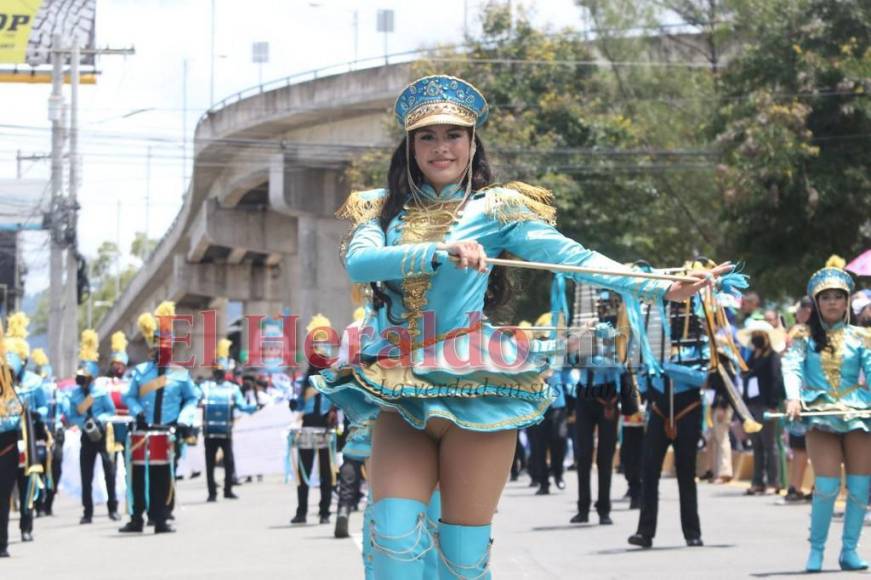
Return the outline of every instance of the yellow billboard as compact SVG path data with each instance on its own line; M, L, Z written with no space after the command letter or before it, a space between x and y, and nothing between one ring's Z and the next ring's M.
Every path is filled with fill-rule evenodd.
M75 38L81 48L94 48L96 0L0 0L0 63L18 65L27 64L34 67L49 64L51 60L52 38L59 34L66 49ZM95 62L93 55L85 55L81 60L82 64L91 65Z

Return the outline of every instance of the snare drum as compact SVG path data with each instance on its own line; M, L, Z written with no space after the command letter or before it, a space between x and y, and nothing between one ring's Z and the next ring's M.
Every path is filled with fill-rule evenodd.
M298 449L314 450L330 448L331 443L335 440L336 434L335 429L330 429L318 427L291 428L288 436L290 444Z
M231 404L220 402L205 402L203 409L203 433L205 438L228 438L231 432L233 408Z
M130 439L132 462L135 465L167 465L173 460L174 450L174 437L171 432L150 430L148 431L133 431L130 435Z

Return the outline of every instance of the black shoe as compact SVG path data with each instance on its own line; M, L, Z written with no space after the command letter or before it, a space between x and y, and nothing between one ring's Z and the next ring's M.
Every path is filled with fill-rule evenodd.
M565 481L561 478L555 478L555 485L558 489L563 490L567 487L566 486Z
M146 526L151 527L155 526L155 522L149 517L146 523Z
M169 533L173 533L176 531L167 521L162 523L157 523L154 530L155 534Z
M121 520L121 516L116 512L118 511L111 511L108 516L111 521L119 521Z
M686 539L686 542L687 546L692 547L701 547L704 545L702 539L700 538L689 538L691 539Z
M31 542L33 541L33 537L31 532L27 531L22 531L21 534L21 541L24 542Z
M200 476L201 476L201 472L197 471L193 471L191 474L191 479L194 479Z
M173 514L171 513L169 513L166 517L166 521L175 521L175 518Z
M141 533L143 530L143 526L142 522L130 521L124 526L117 530L121 533Z
M539 486L538 482L534 481L536 480L531 480L528 486L529 487L535 487Z
M550 494L549 489L548 487L541 486L536 492L535 495L539 496L544 495L548 495Z
M334 537L339 538L349 538L349 533L348 529L349 525L349 518L347 510L343 508L338 510L334 533Z
M307 523L307 519L306 515L297 513L294 517L290 522L292 524L305 524Z
M518 480L518 474L511 474L510 477L510 481L513 482Z
M599 515L599 524L602 525L613 525L613 521L608 514L603 514L605 515Z
M637 497L635 497L630 499L630 503L629 508L631 510L637 510L641 508L641 499Z
M579 513L572 517L569 523L589 523L589 515L584 513Z
M87 515L85 515L80 518L79 524L82 525L87 524L91 524L92 522L92 517Z
M10 556L10 554L6 548L2 548L1 550L0 548L0 558L9 558Z
M48 507L44 509L44 514L47 516L53 516L53 509L50 507Z
M319 516L319 523L322 524L329 524L330 522L330 515L328 514L325 515L323 514Z
M231 499L233 500L238 499L240 498L231 491L227 492L225 492L223 496L226 499Z
M652 547L652 538L647 536L640 533L635 533L627 539L629 544L641 547L647 549Z
M206 501L210 503L215 502L216 502L217 498L216 494L209 494L209 495Z

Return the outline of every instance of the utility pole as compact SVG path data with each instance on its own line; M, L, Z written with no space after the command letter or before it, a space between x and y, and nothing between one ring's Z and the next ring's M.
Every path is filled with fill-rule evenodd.
M129 55L134 53L134 49L81 49L76 38L70 47L65 47L63 38L57 34L52 37L51 53L52 73L52 92L49 101L49 119L52 123L51 182L52 191L50 212L46 220L50 228L51 245L50 256L50 287L49 356L58 377L70 377L75 368L78 329L77 292L78 265L77 256L77 200L80 171L78 155L78 94L80 58L82 54L97 55ZM63 95L64 71L64 61L70 57L71 93L71 104L69 197L63 196L63 163L65 132L65 107Z
M58 377L69 376L69 361L64 360L61 349L64 321L62 317L63 311L63 262L66 252L62 219L64 212L61 206L62 198L64 126L64 107L62 90L63 84L63 63L64 55L61 49L61 35L53 35L51 57L52 67L52 92L49 101L49 118L52 123L51 199L50 220L50 305L49 328L49 356Z

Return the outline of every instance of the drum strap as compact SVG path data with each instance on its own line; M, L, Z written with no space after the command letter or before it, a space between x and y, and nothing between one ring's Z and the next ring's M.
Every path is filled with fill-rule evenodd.
M94 402L93 396L89 394L76 408L77 412L82 415L89 411L92 406Z
M167 383L167 375L162 375L158 377L141 386L139 390L139 396L144 397L151 393L159 390L165 387Z
M13 443L2 449L0 449L0 457L4 456L12 450L17 448L17 442Z

